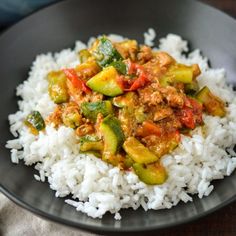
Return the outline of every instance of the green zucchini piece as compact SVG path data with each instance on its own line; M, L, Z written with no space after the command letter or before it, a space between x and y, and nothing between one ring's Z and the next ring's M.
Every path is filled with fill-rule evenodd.
M114 44L115 48L116 48L123 58L128 59L128 58L132 60L130 61L136 61L137 55L139 48L139 46L136 40L125 40L121 42L119 42Z
M101 140L96 136L94 135L87 135L80 137L80 139L79 140L82 145L84 142L93 142Z
M191 67L186 66L179 64L180 65L176 65L169 69L169 70L164 76L160 78L160 84L164 87L168 85L173 83L180 82L185 84L189 84L192 83L193 79L193 68Z
M184 85L184 89L186 93L190 95L194 95L199 89L199 86L197 80L193 80L192 82Z
M202 103L206 111L211 115L215 116L224 117L226 114L225 105L223 101L218 97L213 94L207 86L206 86L202 88L195 96L198 101Z
M166 181L167 177L167 173L165 169L161 164L157 163L149 164L150 165L145 165L138 163L134 163L133 166L133 168L140 180L149 185L158 185L162 184Z
M124 139L124 135L120 125L120 123L118 119L111 115L108 115L102 122L100 125L100 130L103 136L104 142L104 150L103 154L106 155L113 155L117 153L117 152L121 147L123 143Z
M80 145L80 151L81 153L85 153L92 154L99 158L103 157L102 156L102 153L104 146L103 142L96 136L92 135L85 135L79 139Z
M105 101L89 102L85 102L81 104L81 106L82 114L87 118L95 122L97 118L97 116L100 112L104 117L106 116L113 113L113 110L111 101L107 100Z
M126 155L124 160L124 164L125 168L129 168L133 166L134 162L132 158L128 155Z
M137 110L136 108L134 112L136 121L138 122L136 123L143 123L147 118L147 116L144 112L144 108L145 107L141 106L137 108Z
M100 72L87 81L87 86L93 90L94 91L104 94L104 95L113 97L119 95L123 93L123 91L119 84L117 80L119 75L115 68L112 66L110 66L105 68Z
M69 100L69 96L66 83L67 79L63 72L61 71L52 71L54 72L50 72L47 77L48 79L49 84L48 86L48 90L50 98L52 99L54 103L58 104L66 102L70 101Z
M121 61L115 61L111 63L110 66L112 66L120 73L124 75L128 74L127 73L127 68L125 63Z
M62 114L62 119L65 126L75 129L77 127L81 124L81 115L78 113L69 113L67 114Z
M159 80L161 86L164 87L165 87L171 84L172 82L173 84L172 78L165 75L166 76L161 77Z
M135 103L136 100L137 102L137 95L133 92L128 92L124 94L123 95L114 97L112 100L113 105L120 108L127 107L132 108L130 107L134 107Z
M176 148L178 147L180 140L180 136L179 132L173 132L175 133L170 133L164 138L162 138L160 137L158 142L155 144L149 146L149 150L154 153L157 157L161 158L162 156L171 152Z
M79 55L80 63L83 63L87 61L89 57L91 57L92 56L90 52L86 49L83 49L79 51Z
M155 162L160 158L154 154L134 137L130 137L128 138L127 138L123 145L123 147L126 152L134 161L134 162L142 164L144 163L146 164Z
M37 134L39 130L40 131L43 130L45 127L45 123L43 118L39 112L37 111L32 111L26 118L24 124L25 122L25 125L29 127L31 129L32 133Z
M181 82L185 84L188 84L192 82L193 76L193 71L191 67L182 67L182 66L178 68L170 72L170 73L174 78L173 77L174 82Z
M102 141L101 140L99 141L88 141L81 143L80 148L80 150L84 152L91 151L98 151L102 152L104 147L104 145Z
M121 60L123 59L122 57L116 49L115 49L110 40L105 37L103 37L99 39L99 41L98 45L96 49L93 53L94 57L95 57L97 62L101 67L105 67L112 63L112 62Z

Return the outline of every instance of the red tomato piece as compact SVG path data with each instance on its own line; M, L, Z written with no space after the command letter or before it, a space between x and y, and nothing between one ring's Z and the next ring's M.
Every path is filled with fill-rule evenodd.
M63 69L63 71L66 76L70 81L73 85L75 87L81 90L86 93L90 93L91 91L91 90L82 79L79 78L75 70L75 69L70 68L72 69Z

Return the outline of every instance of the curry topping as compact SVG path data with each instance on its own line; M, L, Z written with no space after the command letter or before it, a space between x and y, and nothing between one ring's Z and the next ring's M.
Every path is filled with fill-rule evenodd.
M203 125L203 111L210 115L223 117L226 113L224 102L212 93L208 87L199 89L197 78L201 73L199 66L195 64L190 66L180 64L167 53L153 50L145 45L140 45L134 40L127 40L117 43L111 41L105 36L97 39L89 49L82 49L78 55L82 63L74 68L67 68L57 71L53 71L48 74L48 92L52 101L58 105L54 111L46 120L46 124L53 124L56 128L63 125L74 129L79 141L81 152L90 153L108 163L118 167L123 170L132 170L138 175L139 179L147 184L163 184L167 178L167 172L160 162L162 156L174 150L180 142L182 134L188 134L198 126ZM35 135L45 128L45 123L39 112L33 111L26 119L25 123Z

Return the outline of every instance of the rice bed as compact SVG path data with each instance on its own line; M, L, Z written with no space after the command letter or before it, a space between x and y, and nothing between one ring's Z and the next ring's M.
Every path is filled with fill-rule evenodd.
M48 181L50 188L55 190L55 197L65 197L71 193L74 199L66 199L65 202L74 206L76 210L86 213L89 217L100 218L107 212L111 212L117 220L122 219L119 210L123 208L131 208L136 209L142 206L144 210L170 208L181 201L185 202L192 201L192 195L197 193L199 198L209 195L214 187L210 182L215 179L221 179L231 174L236 167L236 155L233 149L236 142L236 97L232 88L226 84L226 77L224 69L212 69L208 67L207 59L201 56L199 49L192 52L186 57L183 53L188 51L187 42L177 35L170 34L165 38L161 38L159 46L156 50L163 50L172 55L178 62L188 64L198 63L202 71L201 75L198 79L200 86L207 85L214 93L222 98L228 104L226 117L222 118L204 115L206 134L202 133L201 127L195 129L192 137L182 136L180 145L171 153L162 157L162 162L167 170L169 178L163 185L149 186L140 181L133 172L124 172L110 165L91 155L80 154L78 141L73 129L62 126L58 129L48 126L44 132L40 132L38 136L31 134L28 128L24 126L23 121L32 110L38 110L45 119L53 110L55 106L48 94L48 84L46 77L48 72L67 67L72 67L80 63L76 54L80 50L88 46L77 40L74 50L66 49L54 54L50 53L38 55L32 65L28 79L18 86L16 94L23 99L18 101L19 109L15 114L9 115L10 129L15 138L7 142L6 147L11 149L11 159L13 163L18 163L22 159L26 165L34 165L39 173L33 177L39 181ZM144 42L150 46L154 46L155 31L150 29L144 35ZM110 35L111 40L120 41L123 37L116 35ZM93 38L88 42L90 46Z

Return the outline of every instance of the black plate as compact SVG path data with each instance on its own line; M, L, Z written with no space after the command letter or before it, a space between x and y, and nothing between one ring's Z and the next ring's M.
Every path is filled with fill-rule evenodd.
M1 108L0 115L0 141L1 145L0 154L0 190L19 205L43 217L68 225L88 230L104 232L121 231L140 231L164 228L190 221L207 214L235 200L236 196L236 173L216 183L215 189L211 195L202 199L195 198L192 203L180 204L170 210L152 211L145 212L140 209L138 211L122 210L122 221L115 221L112 216L108 214L102 219L92 219L81 213L77 212L70 206L64 203L63 199L54 198L54 192L50 190L47 184L35 181L33 177L34 169L21 164L15 165L10 162L10 152L3 147L7 140L12 138L8 130L7 116L17 110L15 92L15 87L26 78L31 64L37 54L49 51L56 51L72 46L76 39L87 41L89 37L104 33L115 33L143 41L142 33L152 26L156 31L158 39L170 32L181 35L190 42L192 48L201 48L203 53L209 57L212 66L226 68L230 83L236 83L236 22L226 15L212 8L195 1L183 0L158 0L143 1L121 0L117 1L103 0L98 1L88 0L69 0L48 7L28 17L12 27L1 36L0 41L1 80L0 93Z

